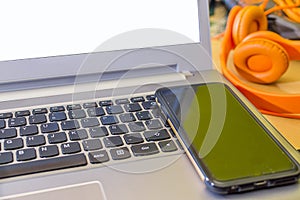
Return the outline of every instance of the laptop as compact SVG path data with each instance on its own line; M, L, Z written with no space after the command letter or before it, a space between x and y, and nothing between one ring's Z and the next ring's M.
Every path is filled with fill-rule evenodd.
M161 87L203 82L225 81L221 75L212 69L209 28L208 0L177 1L165 0L140 1L136 0L99 2L90 0L82 2L65 2L53 0L48 2L29 0L25 2L3 2L1 14L3 26L1 36L0 88L1 92L0 113L0 178L0 200L48 200L53 199L76 200L82 199L97 200L141 199L279 199L297 199L300 194L299 184L235 195L219 196L208 191L191 164L156 104L154 94L155 90Z

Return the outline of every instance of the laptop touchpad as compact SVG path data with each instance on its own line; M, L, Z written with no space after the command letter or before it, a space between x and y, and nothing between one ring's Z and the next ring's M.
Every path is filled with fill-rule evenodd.
M67 200L80 200L84 199L93 200L106 200L105 194L104 193L103 188L100 182L87 182L89 183L85 183L74 185L72 185L55 188L32 192L33 193L28 193L20 194L16 196L11 196L0 198L2 200L56 200L60 199Z

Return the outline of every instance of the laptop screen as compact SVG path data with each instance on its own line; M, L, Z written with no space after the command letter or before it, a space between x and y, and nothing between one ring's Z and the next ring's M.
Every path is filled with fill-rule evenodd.
M73 79L79 74L85 77L91 75L96 76L107 72L131 70L135 66L151 63L168 66L176 64L176 71L188 71L186 60L201 69L211 69L209 27L208 0L193 0L189 1L181 0L153 0L149 1L143 0L116 0L104 1L99 0L69 1L53 0L49 1L29 0L23 1L12 0L0 2L1 31L0 36L0 68L2 72L0 76L0 84L14 84L13 88L20 89L24 82L30 82L35 81L30 87L39 87L47 82L43 80L58 79L71 85ZM141 50L145 47L154 47L157 51L150 53L136 52L136 55L129 56L112 64L113 61L131 50ZM11 87L1 87L9 91ZM67 77L71 79L67 80L61 80ZM164 53L159 52L161 48Z
M198 7L196 0L191 1L157 0L146 1L136 0L128 0L124 1L120 0L102 1L96 0L74 1L67 1L55 0L47 1L31 0L21 1L11 0L0 2L0 9L1 28L0 41L0 61L7 60L74 54L92 52L108 40L117 35L139 29L149 28L173 31L186 37L192 41L199 42ZM190 41L183 37L158 37L154 38L150 35L149 39L144 38L138 42L124 41L118 44L108 45L105 50L127 49L132 48L180 44Z

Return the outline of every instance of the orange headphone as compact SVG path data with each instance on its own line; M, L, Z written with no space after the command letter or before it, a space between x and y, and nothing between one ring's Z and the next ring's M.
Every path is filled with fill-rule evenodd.
M228 17L227 26L222 43L221 58L220 56L223 75L236 86L262 113L285 117L296 118L300 118L300 94L290 94L282 95L261 91L255 88L245 84L233 73L227 67L227 61L230 51L234 49L233 60L238 73L246 79L256 83L269 84L275 82L288 69L289 60L300 60L300 41L292 41L284 38L273 32L267 31L267 20L266 16L268 11L264 12L264 5L258 6L248 6L244 7L236 6L231 9ZM277 7L272 10L293 7L299 6L299 4L287 5ZM300 21L300 12L295 14L295 19Z

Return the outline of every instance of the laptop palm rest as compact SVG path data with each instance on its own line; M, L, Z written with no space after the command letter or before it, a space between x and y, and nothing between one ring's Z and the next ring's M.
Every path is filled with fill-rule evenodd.
M106 199L103 188L100 182L94 181L95 182L90 182L79 184L60 187L43 190L27 193L19 194L15 196L9 196L1 198L0 199L1 200L51 200L55 199L74 200L80 200L84 199L95 200L106 200Z

